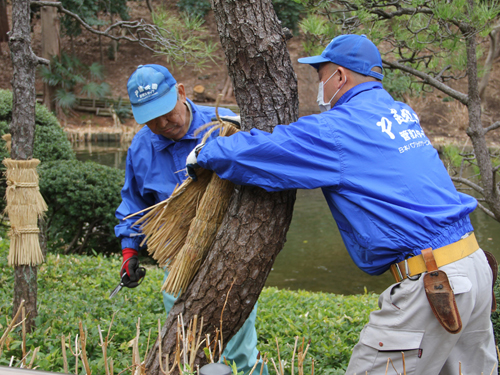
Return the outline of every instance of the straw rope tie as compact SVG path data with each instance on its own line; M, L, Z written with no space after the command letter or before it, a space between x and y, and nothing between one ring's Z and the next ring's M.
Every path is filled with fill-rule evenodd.
M10 231L12 235L17 236L23 234L37 234L41 231L37 228L31 228L25 227L27 228L11 228L11 230Z
M37 182L16 182L11 180L7 180L7 185L10 187L14 188L14 189L19 187L20 188L38 188L38 186L39 186Z

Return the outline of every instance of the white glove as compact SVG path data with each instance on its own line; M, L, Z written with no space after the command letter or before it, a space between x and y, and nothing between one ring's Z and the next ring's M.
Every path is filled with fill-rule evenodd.
M200 167L197 162L197 157L199 153L201 150L205 145L204 143L200 143L191 151L186 160L186 167L188 175L190 176L193 181L197 181L197 176L195 172L196 169L200 168Z

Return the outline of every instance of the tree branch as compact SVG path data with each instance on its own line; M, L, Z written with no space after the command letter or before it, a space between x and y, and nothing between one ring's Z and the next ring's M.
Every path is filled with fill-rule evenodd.
M403 64L396 62L383 59L383 63L392 68L401 70L411 74L421 79L425 83L436 88L465 105L468 105L468 95L464 94L461 92L453 89L428 74Z
M109 38L116 41L125 40L131 42L139 43L143 47L153 52L158 53L161 51L152 47L147 43L158 44L165 48L169 55L178 56L182 56L183 63L188 63L188 52L183 47L181 41L178 42L174 34L170 31L148 23L142 19L138 21L119 21L112 24L102 31L95 29L88 24L78 15L64 8L61 2L41 1L32 1L30 6L47 6L56 7L60 12L69 16L76 20L82 27L93 34ZM117 28L128 30L128 35L123 35L120 33L113 34L112 31Z
M495 220L497 220L493 212L488 209L482 204L479 201L478 203L478 207L482 210L489 216Z
M456 182L461 183L468 186L479 193L483 195L484 195L484 189L480 186L476 184L465 178L459 177L451 177L452 181Z
M488 133L488 132L496 129L500 127L500 121L497 121L488 127L484 129L484 134Z

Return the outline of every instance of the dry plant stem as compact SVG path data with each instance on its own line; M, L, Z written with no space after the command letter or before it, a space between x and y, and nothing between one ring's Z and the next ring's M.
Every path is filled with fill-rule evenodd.
M138 346L140 334L140 318L139 316L136 326L136 334L135 338L133 342L132 365L132 374L139 374L140 372L140 368L141 364L139 350Z
M184 368L187 361L187 350L188 346L186 340L187 340L185 332L184 323L183 318L181 313L178 317L178 327L180 327L181 341L183 345L183 349L182 351Z
M296 336L295 337L295 341L294 348L292 356L291 371L291 375L294 375L294 365L295 355L297 347L298 338L300 337Z
M272 362L275 369L277 375L281 374L280 373L278 370L278 369L273 358L271 358L271 362Z
M277 337L275 337L276 344L277 348L278 359L279 363L279 368L280 372L279 373L280 375L284 375L284 372L280 356L280 353L278 341Z
M66 348L66 339L64 335L62 335L61 338L61 344L63 359L63 365L64 373L67 374L69 373L67 357Z
M80 320L79 325L80 337L81 351L81 355L82 361L84 365L86 373L86 375L91 375L90 364L89 366L86 350L87 333L85 332L84 332L82 323Z
M497 365L494 365L490 374L491 375L493 375L495 370L496 368L497 370Z
M260 358L260 351L257 356L257 359L255 363L250 371L248 375L252 375L259 362Z
M22 360L23 367L26 367L26 319L25 308L23 305L22 310L22 344L23 362Z
M405 357L404 352L401 352L402 356L403 371L404 375L406 375L405 359Z
M148 337L146 349L144 358L145 356L146 358L149 353L149 347L151 335L151 327L148 331Z
M167 375L170 373L169 368L168 354L167 352L166 359L166 371L163 367L162 353L161 342L162 342L161 337L161 323L159 318L158 320L158 335L159 355L160 361L159 366L160 364L160 370L162 374Z
M38 352L40 348L41 347L38 347L34 349L33 354L33 355L30 362L28 366L29 369L32 369Z
M314 358L312 358L311 373L311 375L314 375Z
M15 322L16 322L24 307L24 300L22 300L17 312L16 313L13 319L0 339L0 356L1 356L6 339L11 330L19 324L19 322L16 326Z
M104 365L105 373L107 375L109 375L109 370L107 354L107 347L108 343L107 342L107 337L106 339L106 343L103 339L102 333L100 325L98 325L98 330L99 334L100 344L102 350L103 356Z
M78 345L78 333L75 338L75 352L71 347L71 335L69 338L70 345L69 347L72 354L75 358L75 374L78 374L78 359L80 355L80 353Z
M264 356L262 363L261 369L260 370L260 374L258 375L262 375L263 374L263 370L265 366L266 366L268 362L267 357L267 353L265 353Z
M236 280L233 280L233 281L226 296L225 302L222 309L221 313L220 324L220 333L221 333L220 337L219 348L220 356L222 356L223 344L223 336L222 332L223 318L224 311L227 304L230 293L234 284Z

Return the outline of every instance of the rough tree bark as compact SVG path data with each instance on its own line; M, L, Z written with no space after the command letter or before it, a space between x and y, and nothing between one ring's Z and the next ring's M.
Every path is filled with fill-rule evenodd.
M37 57L31 49L30 24L30 0L12 0L12 29L9 35L9 44L13 66L13 77L12 81L13 95L12 121L9 127L12 137L11 158L15 160L27 160L32 158L33 153L35 126L35 103L36 99L35 86L35 71L38 64L46 61ZM37 299L37 266L15 266L15 273L14 298L13 315L16 312L22 300L25 300L26 312L28 317L27 322L27 327L30 331L35 327L34 320L37 315L36 303Z
M228 211L219 231L215 242L199 272L186 292L178 299L162 329L162 361L165 361L166 353L170 353L169 358L173 358L176 342L176 323L178 314L182 313L186 325L196 315L204 317L204 333L210 333L213 339L216 326L220 328L220 320L226 297L229 293L228 301L224 311L222 329L225 345L239 329L249 315L258 298L277 255L283 246L292 215L295 191L286 191L278 193L268 193L258 187L237 187L231 199ZM296 120L298 116L297 82L286 46L286 41L270 0L239 1L213 0L212 4L227 64L243 120L242 129L247 131L254 127L271 132L275 124L287 124ZM149 374L160 374L158 340L146 359L146 367ZM199 352L197 363L203 364L205 360L203 352Z

